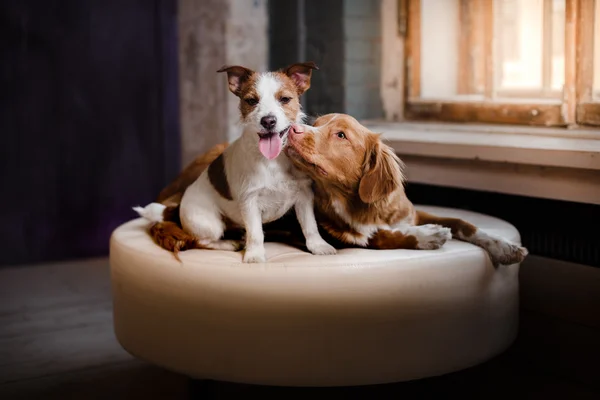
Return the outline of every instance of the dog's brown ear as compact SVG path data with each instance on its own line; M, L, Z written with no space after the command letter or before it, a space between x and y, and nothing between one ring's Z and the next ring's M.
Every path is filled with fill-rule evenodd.
M296 86L299 95L303 94L307 90L310 88L310 85L312 70L317 70L319 69L315 63L311 61L307 62L293 64L283 69L283 72L292 79Z
M245 67L239 66L224 66L217 71L219 73L223 72L227 72L228 81L229 85L229 90L234 94L239 97L241 92L241 88L244 82L246 82L253 73L254 75L254 71Z
M403 183L404 179L402 171L403 164L390 147L382 143L378 135L371 134L370 142L367 147L367 156L365 161L364 172L359 184L359 198L365 203L372 203L385 198L399 188Z

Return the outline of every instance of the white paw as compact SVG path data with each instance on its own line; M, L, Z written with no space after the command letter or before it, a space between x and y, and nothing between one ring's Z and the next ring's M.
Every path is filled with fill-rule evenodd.
M308 249L312 254L317 255L333 255L337 253L337 250L323 239L320 238L316 240L307 240L306 245Z
M424 250L433 250L438 249L444 245L447 240L451 239L452 236L450 228L442 227L441 225L429 224L424 225L415 226L413 232L409 232L417 238L417 248Z
M265 263L266 261L265 251L264 247L260 246L262 247L257 247L247 248L244 255L243 260L244 263Z
M491 260L494 266L503 265L509 265L521 263L528 254L528 250L520 245L499 237L489 235L485 248L490 255Z

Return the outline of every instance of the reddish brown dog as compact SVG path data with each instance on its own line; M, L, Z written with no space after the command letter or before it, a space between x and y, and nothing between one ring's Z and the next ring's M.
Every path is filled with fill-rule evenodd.
M309 174L314 181L315 205L318 222L329 234L346 244L379 249L438 249L450 236L482 247L490 254L493 265L520 263L527 254L526 248L500 237L489 234L461 219L440 217L416 210L405 194L404 187L403 164L392 149L382 142L379 135L371 132L352 117L344 114L329 114L316 119L314 126L298 126L288 137L287 153L297 167Z
M416 210L405 194L404 187L403 164L391 148L382 142L379 135L371 132L352 117L344 114L329 114L316 119L314 126L301 125L292 127L285 152L297 168L305 172L314 180L315 208L318 223L326 235L337 240L336 247L362 247L378 249L421 249L430 250L439 248L451 237L480 246L488 252L494 265L520 263L528 253L524 247L500 237L489 234L461 219L440 217ZM177 207L183 191L225 148L226 144L216 147L187 167L174 182L162 191L157 201L169 206L164 213L165 222L153 224L150 234L161 247L176 252L195 247L195 239L181 229L177 216ZM272 227L264 226L267 234L270 228L299 234L294 218L284 218ZM290 242L289 236L280 236L277 240Z

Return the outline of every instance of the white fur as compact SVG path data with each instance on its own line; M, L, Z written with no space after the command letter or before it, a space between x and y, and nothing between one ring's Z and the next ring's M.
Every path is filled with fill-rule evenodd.
M407 224L407 221L401 221L393 226L372 224L365 224L357 223L348 213L342 204L337 200L333 200L332 205L334 212L345 222L361 235L359 236L346 237L346 240L352 241L356 245L366 247L372 236L379 230L389 230L398 231L406 235L416 236L418 249L429 250L440 248L445 242L451 238L451 229L431 224L419 226L414 226Z
M339 201L333 200L332 206L335 213L345 222L360 234L355 236L348 235L345 239L356 245L366 247L371 237L379 230L388 230L398 231L406 235L416 236L418 249L427 250L433 250L441 248L452 236L451 229L437 224L413 225L409 223L410 215L406 220L392 225L361 224L353 220L344 207ZM478 229L472 236L463 236L459 230L458 239L469 242L485 249L490 255L493 265L521 262L528 253L527 249L502 237L490 234Z
M163 222L163 213L166 207L162 204L158 203L151 203L144 207L137 206L132 209L137 212L140 216L152 222Z
M222 218L222 214L246 229L246 250L243 262L265 262L264 237L262 224L273 221L281 217L294 206L309 249L313 254L335 254L336 250L321 238L318 230L313 207L313 195L310 178L295 169L283 152L273 160L266 159L260 152L258 146L259 137L257 133L263 130L260 122L263 117L271 115L277 119L275 130L279 132L288 128L291 124L301 122L304 114L300 113L295 120L288 120L279 101L275 96L281 85L275 74L263 73L256 81L259 102L252 112L242 121L244 128L242 135L223 152L226 175L233 200L224 199L213 187L206 171L186 190L181 201L180 212L181 223L184 229L200 238L202 244L211 248L223 248L222 236L225 228Z
M411 225L403 226L393 229L401 232L406 235L416 236L417 242L417 249L430 250L440 249L446 241L451 239L452 236L450 228L442 227L441 225L431 224L427 224L425 225L416 225L418 226Z
M355 245L366 247L373 234L380 229L389 229L389 226L381 226L373 224L362 224L355 221L350 215L341 203L337 200L332 200L332 206L336 214L346 223L351 226L354 230L360 234L360 236L354 236L350 239L348 236L347 240L351 240Z

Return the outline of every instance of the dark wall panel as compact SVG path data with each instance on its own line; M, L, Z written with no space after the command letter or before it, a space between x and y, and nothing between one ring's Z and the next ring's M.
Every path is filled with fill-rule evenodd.
M269 8L270 26L269 31L270 49L270 68L279 68L293 62L310 60L316 62L321 70L313 72L311 87L302 98L306 113L312 116L334 112L345 112L345 94L344 79L345 75L344 32L344 0L290 0L288 1L269 1Z
M1 265L30 263L107 254L109 234L119 224L133 217L131 206L151 201L163 185L179 170L179 140L177 86L176 2L164 0L87 0L31 1L3 1L0 6L1 65L0 130L3 140L1 164L3 194L0 204L0 235Z
M465 209L493 216L508 221L518 229L521 235L522 242L532 254L596 267L600 267L600 238L596 233L595 224L590 222L600 220L600 206L596 205L487 192L410 183L406 187L407 195L414 203Z

